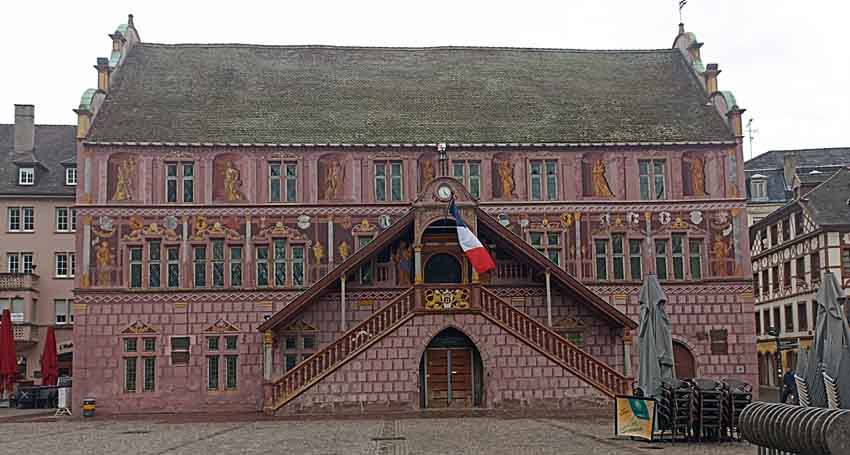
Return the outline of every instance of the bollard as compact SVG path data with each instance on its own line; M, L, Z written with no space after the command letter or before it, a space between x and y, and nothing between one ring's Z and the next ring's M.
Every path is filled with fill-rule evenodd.
M95 398L84 398L82 406L82 413L83 417L94 417L95 414L96 402Z
M743 438L759 447L759 453L778 454L790 453L808 455L844 455L850 453L850 410L803 407L775 403L755 402L745 407L740 417L739 427Z

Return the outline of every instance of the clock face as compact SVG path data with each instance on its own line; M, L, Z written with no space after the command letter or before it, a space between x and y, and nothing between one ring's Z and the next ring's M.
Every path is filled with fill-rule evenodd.
M450 187L446 185L444 185L439 187L437 191L437 195L440 199L445 200L446 200L450 199L452 195L452 191Z

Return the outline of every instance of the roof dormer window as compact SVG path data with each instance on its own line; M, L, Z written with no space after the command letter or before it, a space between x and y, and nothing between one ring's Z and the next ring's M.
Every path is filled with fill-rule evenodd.
M751 199L755 201L762 201L767 200L767 177L760 174L756 174L751 177L750 183L750 187Z
M77 184L77 170L74 166L65 168L65 185L73 186Z
M19 185L34 185L35 176L34 167L19 167Z

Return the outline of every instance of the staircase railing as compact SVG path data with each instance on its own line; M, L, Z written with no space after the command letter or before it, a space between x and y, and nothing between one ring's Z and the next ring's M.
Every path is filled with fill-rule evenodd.
M485 288L481 290L482 315L489 319L504 329L512 333L531 347L560 365L581 379L607 395L612 397L616 395L631 394L632 379L626 377L609 366L584 351L553 330L512 306Z
M311 387L376 342L413 317L414 301L413 288L410 288L337 339L305 360L270 384L271 390L264 407L265 413L272 413Z

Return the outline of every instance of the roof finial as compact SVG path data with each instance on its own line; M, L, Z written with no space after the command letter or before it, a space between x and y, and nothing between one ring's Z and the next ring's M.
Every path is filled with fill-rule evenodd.
M685 33L684 23L680 22L678 25L678 34L680 35Z
M129 27L133 27L134 28L133 14L128 14L128 19L127 23Z

